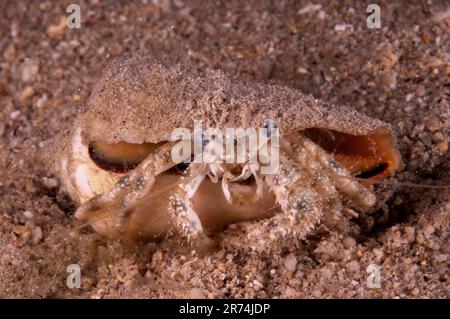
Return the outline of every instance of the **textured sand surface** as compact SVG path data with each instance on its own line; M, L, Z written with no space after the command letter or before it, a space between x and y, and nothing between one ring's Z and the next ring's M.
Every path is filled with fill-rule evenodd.
M450 7L447 1L380 1L383 28L376 30L366 28L366 5L361 1L230 1L203 3L195 1L148 1L124 2L91 0L81 2L82 24L80 29L65 29L66 6L74 1L1 1L0 7L0 297L306 297L310 298L329 297L449 297L448 269L450 200L450 189L424 189L383 185L386 202L370 218L353 219L351 229L314 236L275 255L256 255L248 248L240 225L234 225L221 235L221 247L215 253L197 254L182 248L175 249L166 242L132 247L100 237L88 229L75 231L73 225L73 205L59 189L58 182L39 159L39 151L54 144L56 135L69 129L71 122L87 99L103 69L113 58L130 52L183 62L195 66L221 69L232 75L293 87L330 103L346 105L391 124L397 136L404 167L391 181L449 185L449 100L450 80L449 47ZM66 287L66 266L79 263L82 271L81 290ZM366 267L373 263L381 266L382 288L368 289Z

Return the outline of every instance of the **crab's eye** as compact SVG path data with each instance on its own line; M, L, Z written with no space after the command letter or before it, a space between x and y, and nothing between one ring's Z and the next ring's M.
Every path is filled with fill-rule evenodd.
M354 176L362 178L380 178L390 174L399 168L400 164L400 157L395 147L394 142L389 131L379 131L369 135L353 135L326 129L311 128L300 132L332 155L339 162L349 170Z
M267 137L271 137L274 133L274 131L277 127L277 122L274 120L268 119L264 121L264 125L263 127L267 129Z
M126 172L133 169L151 153L157 149L162 143L152 144L154 143L147 143L137 144L124 142L120 142L112 144L100 141L94 141L89 144L89 154L91 158L96 164L99 167L105 170L120 173Z

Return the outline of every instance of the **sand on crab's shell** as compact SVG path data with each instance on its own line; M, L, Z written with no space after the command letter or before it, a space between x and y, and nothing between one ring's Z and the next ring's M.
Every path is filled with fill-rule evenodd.
M280 129L280 133L284 134L309 128L324 128L354 135L369 135L381 131L390 132L389 125L346 107L333 105L316 99L297 90L283 86L263 84L243 81L229 77L219 70L189 70L180 65L166 65L151 58L132 57L118 59L106 70L94 89L84 111L78 120L85 138L90 141L99 139L111 143L125 141L130 143L157 142L167 140L174 128L193 128L195 120L201 120L204 127L226 128L231 127L241 128L261 127L266 119L276 120Z

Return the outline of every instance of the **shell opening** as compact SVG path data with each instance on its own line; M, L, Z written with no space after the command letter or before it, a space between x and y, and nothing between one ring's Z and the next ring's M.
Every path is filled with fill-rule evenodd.
M330 153L339 162L351 172L355 177L380 179L391 174L400 167L401 161L392 136L389 130L379 130L368 135L355 135L327 129L317 128L310 128L301 131L301 133ZM102 169L118 173L124 173L133 169L152 152L164 143L147 143L137 144L122 142L111 144L100 141L94 141L89 144L89 155L96 165ZM171 168L169 173L181 174L187 169L188 165L183 162ZM254 184L254 179L250 176L248 179L240 181L244 184Z
M151 153L165 142L157 143L158 144L151 143L133 144L135 143L120 142L112 144L101 141L94 141L90 143L88 148L90 157L95 164L100 168L107 171L118 173L125 173L133 169ZM182 162L167 170L165 173L180 175L182 175L189 165L190 164ZM253 185L256 183L254 178L251 174L247 179L238 182L247 185ZM191 160L194 160L193 154Z
M124 142L120 142L112 144L99 141L94 141L89 144L89 154L94 163L102 169L119 173L124 173L133 169L151 153L155 151L163 143L147 143L137 144Z
M400 157L395 145L394 139L388 130L380 130L368 135L353 135L328 129L314 128L310 128L300 132L334 156L333 157L351 172L355 176L361 178L372 178L379 179L389 175L398 169L401 163Z

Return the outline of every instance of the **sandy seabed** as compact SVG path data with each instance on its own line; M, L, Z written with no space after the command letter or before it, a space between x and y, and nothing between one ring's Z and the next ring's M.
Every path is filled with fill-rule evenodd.
M362 1L145 1L126 2L90 0L80 2L82 21L80 30L65 28L66 7L74 1L0 1L0 297L62 297L105 298L109 297L274 298L326 298L330 297L385 298L449 298L449 189L433 189L398 186L396 182L449 185L449 104L450 76L449 51L450 6L448 1L377 1L381 9L381 30L366 27L366 4ZM286 247L276 254L255 254L246 244L244 232L238 246L227 240L227 234L240 232L238 224L219 235L222 243L216 252L205 254L192 253L189 249L176 249L165 243L130 246L101 237L89 229L75 231L73 225L73 205L60 189L57 179L40 159L41 150L54 142L57 135L68 129L90 93L103 68L115 57L130 53L165 58L202 67L216 68L241 77L293 87L329 102L347 105L391 124L396 135L404 166L391 180L394 185L382 187L379 209L368 218L352 220L352 231L327 232ZM66 266L77 263L82 269L81 289L68 289ZM367 286L367 268L371 263L381 266L381 287L375 290Z

